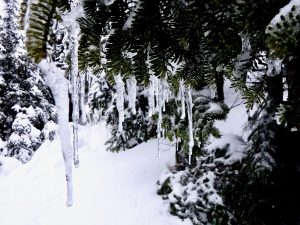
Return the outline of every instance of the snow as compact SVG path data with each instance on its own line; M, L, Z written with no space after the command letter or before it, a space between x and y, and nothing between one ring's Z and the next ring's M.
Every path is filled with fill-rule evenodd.
M0 155L0 181L4 178L1 178L8 175L15 170L20 166L23 164L20 161L13 157L5 157Z
M4 3L5 5L4 0L0 0L0 13L2 16L2 12L4 9Z
M103 0L103 3L108 6L114 3L116 1L114 0Z
M298 14L299 16L300 10L300 0L291 0L287 5L280 9L280 12L272 19L270 24L271 26L275 26L275 24L281 21L281 16L285 16L292 11L292 7L295 6L296 8L295 7L295 12L296 16Z
M136 5L134 6L133 7L133 8L130 13L123 27L123 30L131 29L133 20L135 16L137 11L138 11L140 7L140 3L139 1L136 3L132 3Z
M215 139L211 144L206 147L206 151L209 153L218 148L221 149L225 147L226 147L226 145L230 144L230 145L224 159L222 158L215 159L215 163L217 161L222 161L224 165L229 165L233 163L233 162L240 161L245 157L247 153L247 149L245 147L245 143L241 137L237 135L229 134L225 134L227 135L223 135L220 139Z
M219 104L213 102L209 102L209 106L210 108L205 112L209 113L208 112L212 113L216 112L215 113L219 112L223 112L223 110Z
M235 91L232 87L231 89L231 84L229 80L226 80L224 84L224 88L225 102L230 109L231 107L230 111L225 120L216 121L215 126L220 130L222 134L234 134L242 136L243 138L247 138L249 134L249 132L244 131L244 126L247 122L248 118L247 110L243 100L240 93Z
M81 156L81 167L74 172L74 205L70 209L64 205L65 191L65 176L61 171L64 167L63 158L60 151L61 145L58 137L52 142L46 141L38 150L31 161L24 165L13 167L13 171L5 177L1 177L0 188L0 201L1 225L64 225L68 224L79 225L193 225L189 220L182 221L178 218L169 214L167 205L156 193L156 182L162 172L170 165L174 164L175 150L171 148L162 150L159 160L156 156L156 140L152 140L127 151L116 154L106 151L104 145L108 132L103 124L93 126L79 127L79 149Z

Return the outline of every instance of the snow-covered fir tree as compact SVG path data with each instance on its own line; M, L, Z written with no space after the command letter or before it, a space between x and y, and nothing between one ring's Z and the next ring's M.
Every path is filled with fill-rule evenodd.
M1 123L0 138L7 143L7 155L16 157L24 163L30 160L35 150L39 147L43 140L43 128L48 121L55 120L56 116L53 99L42 78L42 74L26 55L22 34L19 28L18 9L19 11L19 2L7 0L5 3L4 15L1 22L0 41L1 45L0 60L0 78L1 76L0 90L1 94L0 99L0 119Z

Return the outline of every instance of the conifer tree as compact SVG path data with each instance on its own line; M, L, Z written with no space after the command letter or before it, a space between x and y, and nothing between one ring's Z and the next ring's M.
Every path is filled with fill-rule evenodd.
M46 123L51 120L55 120L55 114L52 97L41 78L41 74L34 64L26 57L22 36L18 26L18 7L19 3L16 1L5 1L5 13L2 24L0 34L1 51L0 55L0 70L1 82L0 89L1 95L0 99L1 114L0 119L1 123L0 138L5 141L7 141L8 155L17 157L24 163L30 159L33 153L39 146L42 142L40 135Z

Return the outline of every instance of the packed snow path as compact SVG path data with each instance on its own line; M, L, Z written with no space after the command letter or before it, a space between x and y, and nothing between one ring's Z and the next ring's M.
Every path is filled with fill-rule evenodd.
M106 152L104 146L105 138L108 133L103 125L81 128L79 135L79 146L81 161L80 168L74 170L74 205L69 208L65 206L66 196L66 189L64 165L60 149L59 139L43 144L30 162L24 165L20 165L4 177L0 170L0 225L7 225L190 225L190 221L182 221L176 217L169 215L167 206L156 192L156 182L161 174L174 160L174 150L167 146L162 149L161 158L157 159L156 140L145 143L125 152L115 153Z

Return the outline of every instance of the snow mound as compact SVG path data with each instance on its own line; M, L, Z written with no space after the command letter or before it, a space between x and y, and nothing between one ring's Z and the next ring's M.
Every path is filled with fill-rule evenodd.
M5 157L0 155L0 179L2 176L6 176L8 175L22 164L20 161L13 157Z
M109 133L103 124L89 127L79 127L79 152L82 166L74 171L74 205L69 208L65 206L66 192L64 165L60 149L60 141L57 135L52 142L48 140L37 150L32 160L23 165L13 172L2 178L0 184L0 201L1 225L64 225L68 224L79 225L192 225L189 220L183 221L169 214L168 207L156 193L156 182L162 172L170 165L174 164L175 152L174 148L164 148L159 159L157 157L157 140L152 140L125 152L121 152L117 154L106 151L104 144Z

